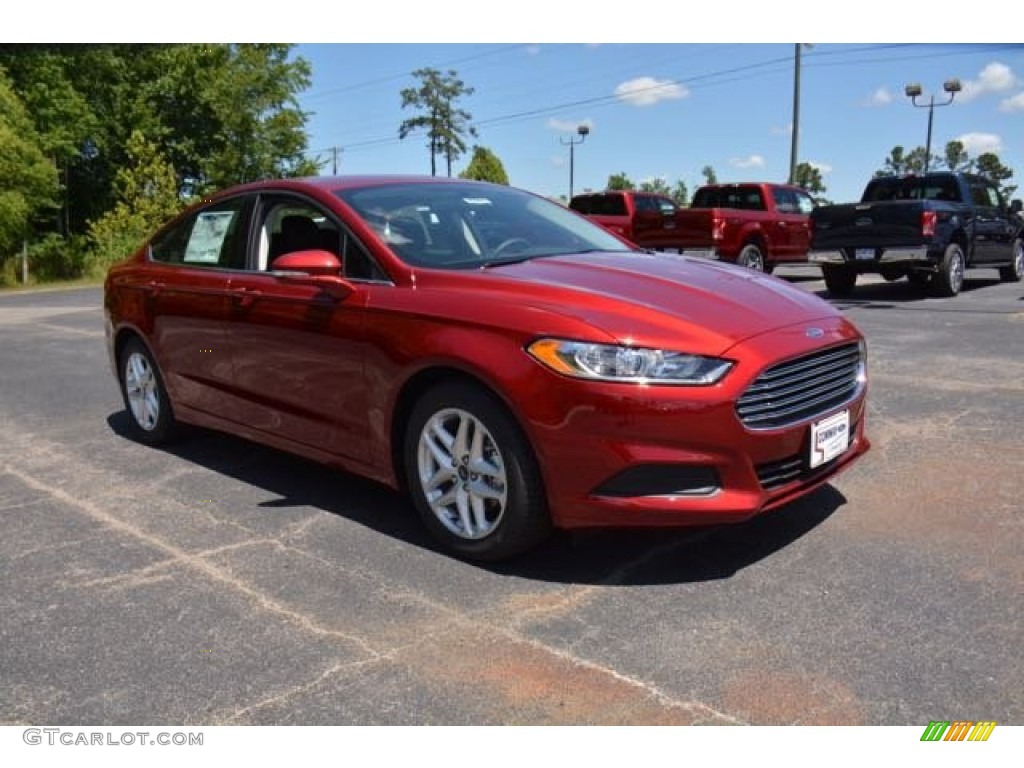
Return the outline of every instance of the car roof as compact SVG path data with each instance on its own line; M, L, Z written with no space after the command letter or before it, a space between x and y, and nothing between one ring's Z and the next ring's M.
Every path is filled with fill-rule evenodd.
M454 183L490 186L489 182L484 182L455 178L420 175L343 175L339 176L325 176L271 179L234 186L220 191L217 196L264 189L291 189L295 190L315 188L330 193L351 189L390 184L441 184Z

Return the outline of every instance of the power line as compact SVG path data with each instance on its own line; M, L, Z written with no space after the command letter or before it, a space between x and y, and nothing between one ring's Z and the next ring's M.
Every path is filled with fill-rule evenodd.
M942 57L983 53L1018 48L1009 44L998 44L987 46L972 46L967 50L951 52L947 50L929 53L847 61L812 61L816 59L914 47L917 44L877 44L836 50L810 51L805 56L805 67L846 66L893 61ZM651 86L630 92L636 94L663 89L668 86L684 86L690 88L702 88L713 87L749 77L736 77L734 75L762 70L763 74L788 68L793 58L787 55L740 66L715 71L698 75L661 81ZM615 93L591 97L490 117L475 121L474 125L497 127L564 110L583 106L598 107L613 105L621 100L621 96ZM392 135L346 143L344 148L348 151L399 143L403 141Z

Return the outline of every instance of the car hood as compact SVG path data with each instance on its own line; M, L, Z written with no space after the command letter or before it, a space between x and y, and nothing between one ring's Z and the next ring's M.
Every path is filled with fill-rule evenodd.
M482 272L509 290L517 283L530 304L578 319L616 339L641 344L663 343L672 346L693 341L707 353L721 353L742 340L779 328L813 320L839 317L840 313L823 300L778 279L748 269L690 257L662 253L630 252L602 252L541 258L490 268Z

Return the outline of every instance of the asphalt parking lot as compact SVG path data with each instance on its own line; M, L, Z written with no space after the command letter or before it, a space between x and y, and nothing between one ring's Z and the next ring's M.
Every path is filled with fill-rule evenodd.
M1024 724L1024 556L1024 284L1000 284L994 272L969 272L964 293L955 299L924 298L905 282L887 284L869 277L851 299L835 302L868 336L871 374L868 431L875 447L856 467L809 497L745 525L718 529L561 535L528 557L497 567L465 564L437 552L404 499L375 484L231 437L197 431L168 451L146 448L125 437L126 418L105 354L99 288L0 296L0 725L261 724L925 724L937 718ZM789 268L781 272L806 291L824 292L815 268Z

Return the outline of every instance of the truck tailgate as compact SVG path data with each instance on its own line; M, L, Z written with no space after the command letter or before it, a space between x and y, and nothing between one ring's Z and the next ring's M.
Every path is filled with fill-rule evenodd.
M712 235L713 219L717 209L680 209L675 213L676 231L676 238L685 248L711 248L714 244Z
M916 245L923 242L922 223L923 204L919 201L889 201L882 203L864 203L837 205L815 210L811 215L813 231L812 248L821 249L852 247L876 247Z

